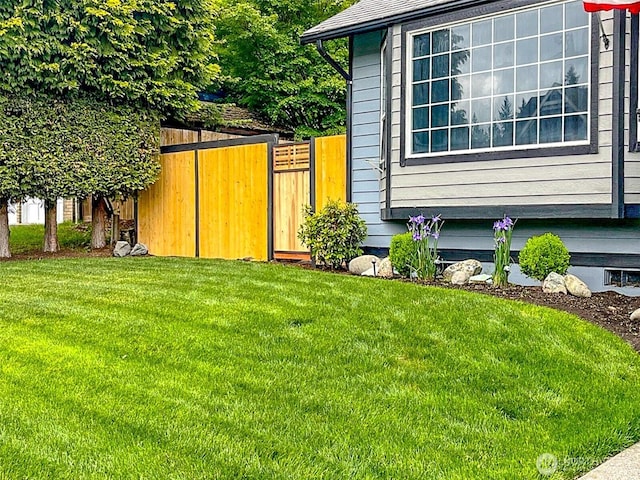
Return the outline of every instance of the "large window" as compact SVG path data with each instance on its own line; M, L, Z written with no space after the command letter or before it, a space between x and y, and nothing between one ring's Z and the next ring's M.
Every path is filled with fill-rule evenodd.
M580 0L534 8L409 34L409 75L407 129L409 134L407 150L412 156L439 155L452 152L522 149L544 146L588 144L590 84L590 19Z

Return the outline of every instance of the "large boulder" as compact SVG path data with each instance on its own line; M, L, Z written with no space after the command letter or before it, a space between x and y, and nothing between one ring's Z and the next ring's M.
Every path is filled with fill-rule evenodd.
M542 286L544 293L560 293L567 294L567 290L565 284L564 277L558 273L552 272L544 279Z
M128 256L131 252L132 249L129 243L125 241L118 241L115 246L114 248L113 255L115 257L123 257Z
M640 308L636 310L630 315L630 319L633 321L640 321Z
M380 261L380 263L376 265L376 272L379 277L388 278L392 278L394 274L392 265L389 256Z
M482 271L482 264L478 261L474 259L467 259L467 260L455 263L446 268L443 273L443 279L447 282L451 282L453 275L457 272L463 272L465 277L464 283L467 283L469 279L473 276L480 274ZM460 275L457 278L459 282L462 277Z
M570 274L566 274L564 278L565 287L569 294L577 297L588 298L592 296L592 293L586 284L580 279L574 275Z
M350 261L348 266L349 272L356 275L360 275L364 272L372 268L374 259L376 263L376 270L380 263L380 259L374 255L363 255L358 257L357 257Z
M131 256L144 256L148 254L148 249L145 244L137 243L133 248L130 253Z

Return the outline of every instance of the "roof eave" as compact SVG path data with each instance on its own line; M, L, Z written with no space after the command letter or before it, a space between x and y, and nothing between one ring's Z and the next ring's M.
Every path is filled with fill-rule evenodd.
M391 25L407 21L425 17L432 14L443 13L468 7L490 3L495 0L452 0L452 1L412 11L405 12L392 16L364 23L349 26L341 27L319 32L303 33L299 40L303 44L313 43L318 40L328 40L345 37L352 35L365 33L389 27Z

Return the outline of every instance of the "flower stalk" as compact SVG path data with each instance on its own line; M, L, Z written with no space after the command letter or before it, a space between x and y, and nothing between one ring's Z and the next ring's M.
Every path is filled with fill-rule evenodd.
M495 222L493 226L494 234L494 243L495 247L494 254L494 261L493 284L498 287L502 288L508 286L508 277L510 272L512 260L510 253L511 247L511 241L513 230L515 225L515 221L505 215L502 219Z
M428 221L422 214L414 217L410 217L407 225L416 247L410 267L413 276L418 279L431 281L435 278L439 261L437 249L438 241L443 222L440 215L434 216Z

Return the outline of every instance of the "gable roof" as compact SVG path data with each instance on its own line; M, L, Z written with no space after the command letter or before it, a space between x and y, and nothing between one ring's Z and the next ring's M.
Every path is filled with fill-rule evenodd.
M360 0L359 2L316 26L304 32L301 38L301 43L309 43L319 40L327 40L380 29L396 23L417 18L438 12L453 10L469 5L474 5L480 3L487 3L492 0Z

